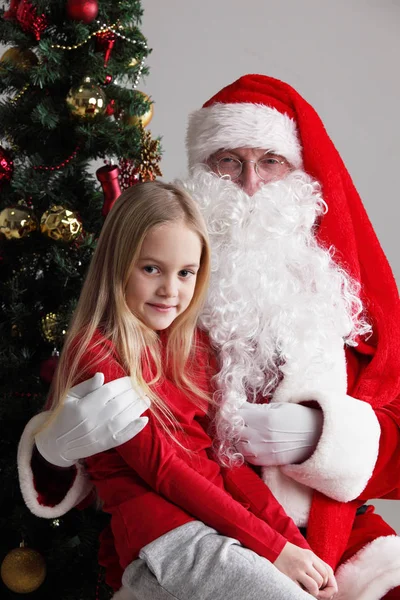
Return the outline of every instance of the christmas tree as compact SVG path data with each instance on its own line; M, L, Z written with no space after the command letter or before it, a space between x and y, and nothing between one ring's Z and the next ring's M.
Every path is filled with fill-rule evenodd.
M149 53L146 41L139 29L142 10L139 0L103 1L99 0L11 0L11 4L2 10L0 22L0 40L7 48L0 60L0 144L0 424L0 469L2 480L0 495L0 555L1 569L0 596L4 600L26 594L28 598L90 599L110 597L110 590L102 582L97 560L97 539L107 517L92 507L83 511L75 509L58 519L41 519L33 516L25 506L19 490L16 466L17 444L26 422L44 406L54 369L83 280L105 216L122 188L158 176L159 145L144 128L152 116L152 102L136 88L147 71L144 62ZM103 165L94 176L93 160L100 160ZM22 541L27 547L18 549Z

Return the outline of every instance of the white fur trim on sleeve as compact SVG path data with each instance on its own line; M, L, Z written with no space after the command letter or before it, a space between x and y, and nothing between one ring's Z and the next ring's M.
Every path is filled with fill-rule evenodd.
M379 537L360 550L357 554L337 569L336 576L338 587L338 593L334 600L378 600L384 597L387 592L395 587L400 586L400 537L394 536Z
M373 473L379 450L380 428L379 422L371 406L364 402L348 396L339 396L327 393L315 393L307 397L316 400L320 405L324 415L323 431L315 451L309 459L301 464L283 466L282 472L296 481L319 491L331 498L345 503L358 497L364 489Z
M308 522L312 500L312 492L311 488L300 484L284 474L281 467L270 466L262 468L262 478L264 482L284 509L288 516L290 516L298 527L306 527Z
M31 460L33 451L35 444L34 436L37 431L44 423L48 417L49 412L42 412L35 416L29 421L24 430L19 443L17 459L19 479L22 495L27 506L33 514L39 517L48 518L55 518L64 515L86 497L90 491L92 486L85 472L83 465L79 464L76 465L77 473L73 484L62 501L57 506L46 506L39 503L38 499L38 495L34 485L34 475L31 465Z
M302 167L301 148L295 122L287 115L280 112L276 109L261 104L245 103L235 103L229 104L217 103L209 107L203 108L190 114L186 142L190 167L203 162L211 155L219 149L250 148L258 148L270 150L285 157L296 169Z

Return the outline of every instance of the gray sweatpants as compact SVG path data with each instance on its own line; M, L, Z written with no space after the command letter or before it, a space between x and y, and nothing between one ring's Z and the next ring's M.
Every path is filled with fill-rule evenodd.
M142 549L137 560L133 561L126 569L123 576L123 585L132 591L136 600L305 600L311 600L312 596L307 593L265 559L240 544L237 540L220 535L213 529L195 520L162 536Z

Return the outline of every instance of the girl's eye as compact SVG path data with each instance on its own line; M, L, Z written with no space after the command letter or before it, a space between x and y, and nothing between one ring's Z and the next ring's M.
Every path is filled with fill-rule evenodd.
M158 268L154 266L148 265L143 268L146 273L153 274L158 272Z
M179 276L183 278L190 278L188 277L192 276L196 274L192 271L190 271L188 270L184 269L179 272Z

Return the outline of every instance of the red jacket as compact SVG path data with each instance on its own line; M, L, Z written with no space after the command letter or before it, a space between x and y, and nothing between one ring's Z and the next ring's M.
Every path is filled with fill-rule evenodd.
M156 391L173 412L182 429L174 434L187 450L183 449L164 432L152 413L148 410L149 423L138 435L118 448L88 458L86 462L89 474L103 503L103 509L112 515L111 526L122 569L137 557L142 547L176 527L196 519L214 528L221 534L235 538L245 546L273 562L279 555L287 540L304 548L309 548L300 532L256 474L250 468L245 466L232 470L222 470L211 456L211 440L206 431L208 420L204 411L193 404L187 394L180 390L170 381L166 379L158 385ZM85 371L85 377L91 376L102 370L106 382L126 375L120 365L118 356L114 350L111 356ZM202 386L207 385L210 377L206 349L198 350L195 358L197 383ZM97 348L85 354L85 364L90 364L101 351ZM105 341L103 346L110 348L110 343Z

